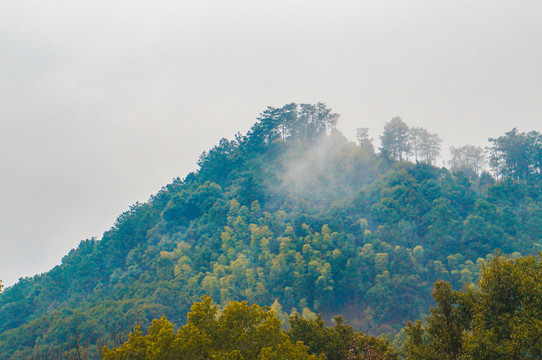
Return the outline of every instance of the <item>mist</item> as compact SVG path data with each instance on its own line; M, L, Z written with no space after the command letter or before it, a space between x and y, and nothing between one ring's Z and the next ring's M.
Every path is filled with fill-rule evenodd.
M328 135L321 135L308 144L298 143L286 152L281 158L280 170L277 174L280 180L280 185L277 192L286 194L287 198L307 213L317 213L330 207L335 201L346 201L354 197L363 186L372 182L378 173L376 154L365 151L353 142L348 140L340 131L334 130Z

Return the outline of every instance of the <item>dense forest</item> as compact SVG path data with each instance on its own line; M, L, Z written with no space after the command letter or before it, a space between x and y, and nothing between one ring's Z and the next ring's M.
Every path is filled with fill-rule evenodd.
M41 275L24 279L0 293L0 359L115 358L116 350L101 351L105 347L121 349L146 342L153 333L167 331L171 342L187 343L197 307L205 303L218 330L227 320L228 311L249 311L274 332L270 343L261 344L270 360L282 352L309 359L329 353L311 348L307 338L294 336L296 325L348 332L347 349L356 343L361 355L368 345L391 359L397 355L387 341L366 335L398 336L396 348L411 358L457 359L481 342L461 337L463 333L484 334L484 320L473 317L484 284L470 286L497 264L515 264L540 250L542 227L542 134L535 131L524 133L514 129L497 138L491 138L488 150L470 145L451 148L449 168L435 167L441 144L439 136L421 128L411 128L398 117L386 123L379 150L375 148L366 128L359 128L353 143L335 128L339 116L322 104L291 104L265 109L247 134L223 140L199 157L198 170L166 186L145 203L137 203L119 217L101 239L87 239L63 258L62 264ZM442 357L434 340L437 312L447 305L467 313L456 327L453 355ZM326 328L322 325L341 313L348 325L335 318L335 327ZM237 350L214 348L212 335L205 353ZM402 330L407 322L427 317L426 324L412 323ZM146 336L140 331L155 319ZM510 256L501 261L496 249Z
M288 318L288 331L281 331L276 309L262 309L257 305L248 306L246 302L230 302L220 315L209 297L202 297L202 301L194 304L187 318L187 324L175 333L173 325L164 317L154 321L144 336L137 325L126 343L112 350L105 346L103 355L105 360L128 359L136 360L157 359L163 360L186 359L301 359L366 360L370 359L395 360L494 359L540 359L542 355L542 319L542 289L539 284L542 279L542 266L539 259L532 256L516 259L497 256L483 266L480 280L461 291L452 291L449 283L438 281L432 294L436 304L431 310L425 326L418 320L414 325L411 321L395 338L393 345L386 339L369 336L356 332L339 316L334 318L335 327L327 327L320 316L300 316L297 312Z

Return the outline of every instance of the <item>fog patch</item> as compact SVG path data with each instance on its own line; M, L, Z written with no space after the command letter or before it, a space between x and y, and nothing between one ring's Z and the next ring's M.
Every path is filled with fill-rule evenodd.
M283 194L286 201L309 212L318 212L330 206L335 202L347 200L354 196L364 185L372 181L376 173L376 157L374 153L366 151L354 143L348 141L340 131L334 131L330 134L322 135L307 142L299 143L289 148L281 158L281 165L276 175L279 180L278 192Z

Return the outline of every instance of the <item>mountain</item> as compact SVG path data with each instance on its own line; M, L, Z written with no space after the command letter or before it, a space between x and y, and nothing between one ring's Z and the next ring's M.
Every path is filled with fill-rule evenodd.
M424 317L432 304L431 285L438 280L448 281L456 289L477 279L481 263L493 257L495 249L515 256L537 252L542 228L541 154L541 134L510 132L493 141L491 164L499 178L477 171L452 171L432 165L439 138L425 132L430 142L421 163L405 161L414 151L409 137L394 136L406 130L398 119L387 124L384 136L388 144L377 153L362 128L358 133L358 143L351 142L334 127L339 117L323 104L291 104L278 108L267 108L246 135L238 135L232 140L224 139L198 159L199 170L172 182L143 204L137 203L119 217L101 239L87 239L62 259L62 264L41 275L23 279L0 294L0 359L63 358L74 356L75 347L96 358L104 345L116 346L125 341L132 326L165 316L177 326L185 323L189 307L204 294L222 306L235 299L279 308L283 317L290 313L322 313L326 320L339 313L356 328L372 334L398 331L407 321Z

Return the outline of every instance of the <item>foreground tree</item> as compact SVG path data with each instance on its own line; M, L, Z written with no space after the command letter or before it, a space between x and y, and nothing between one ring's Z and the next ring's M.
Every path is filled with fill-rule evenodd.
M460 291L452 291L448 283L437 283L433 294L436 304L427 320L425 328L419 321L415 324L409 323L406 330L407 338L405 345L406 359L504 359L540 359L542 355L542 302L542 273L541 256L537 257L532 256L516 259L502 257L497 253L496 257L483 267L482 275L477 288Z
M346 324L341 316L334 317L335 327L326 327L320 315L313 319L306 319L295 313L289 320L290 327L288 334L292 341L301 341L308 346L308 352L311 354L323 354L327 360L356 360L369 359L392 360L398 359L398 355L392 348L387 340L364 335L363 333L356 333L352 327Z
M245 302L231 302L219 313L211 298L204 296L192 306L187 318L187 324L175 333L173 325L164 317L154 320L148 330L148 334L144 336L138 325L131 334L127 342L115 349L104 348L103 360L162 360L177 359L196 360L211 359L250 360L254 359L267 360L285 360L289 359L304 360L358 360L367 359L396 360L398 355L391 347L388 341L356 333L351 326L344 324L342 317L335 317L335 327L326 327L320 314L311 320L300 317L297 313L289 318L290 329L287 333L281 329L281 323L274 311L255 305L250 306Z
M514 260L496 257L483 271L479 286L480 290L471 297L472 326L469 332L464 334L465 359L540 359L542 355L542 302L542 274L541 257L529 257Z
M187 319L187 324L175 333L173 325L164 317L154 320L148 330L148 334L144 336L137 325L126 343L113 350L105 347L103 356L104 360L158 360L181 359L197 360L210 359L246 359L277 360L296 359L315 360L319 357L307 354L307 348L300 342L292 343L289 338L281 328L281 323L273 311L264 309L257 305L250 306L245 302L231 302L218 316L218 308L213 303L211 298L205 296L193 305Z

